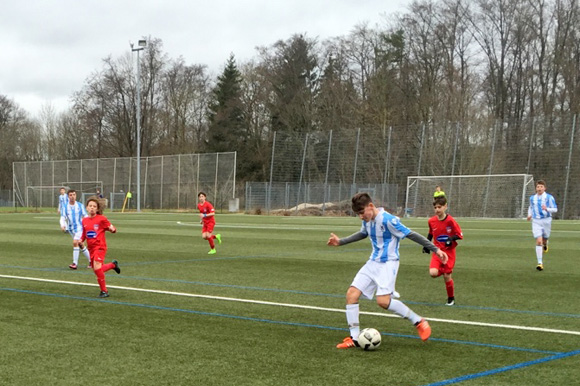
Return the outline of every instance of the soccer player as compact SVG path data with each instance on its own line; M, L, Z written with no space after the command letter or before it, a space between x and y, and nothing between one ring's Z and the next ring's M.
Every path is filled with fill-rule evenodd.
M532 222L532 230L533 236L536 240L536 249L537 264L536 269L541 272L544 268L543 263L543 253L548 251L548 240L550 236L551 230L552 215L557 212L557 206L554 197L550 194L546 192L546 182L539 179L536 183L536 193L530 197L530 207L529 205L527 220Z
M447 255L424 237L404 226L397 217L374 205L370 196L366 193L358 193L352 197L352 210L362 219L362 225L360 231L344 238L340 238L332 232L327 244L331 246L341 246L370 237L372 251L369 259L356 275L346 294L346 317L350 332L350 336L337 345L338 349L358 347L357 339L360 333L359 316L359 306L358 302L361 295L371 300L376 293L377 304L381 307L409 320L417 329L420 337L424 342L429 338L431 331L429 324L425 319L418 315L402 302L393 297L396 279L399 266L399 242L406 237L433 251L443 262L447 263Z
M88 198L87 205L88 216L82 220L82 234L81 241L86 240L88 248L90 252L92 266L101 290L99 296L102 298L109 297L105 279L105 273L111 269L115 270L118 275L121 271L116 260L113 260L112 263L104 264L107 248L105 232L109 231L116 234L116 229L102 213L103 208L103 204L98 198Z
M210 246L210 250L207 254L216 254L214 239L217 239L219 244L221 244L221 234L212 235L215 224L215 212L214 208L211 203L207 199L207 195L203 192L198 192L198 201L199 201L197 206L200 213L200 222L202 225L202 238L208 241Z
M82 219L87 216L87 211L82 203L76 201L76 192L74 189L70 189L67 193L68 197L68 202L61 209L60 223L62 231L71 235L73 239L73 263L68 267L71 269L76 270L78 266L79 252L83 252L89 263L89 268L91 260L88 250L80 240L82 233Z
M447 293L447 301L446 305L451 306L455 305L454 288L454 282L452 278L452 274L456 258L456 252L457 240L464 238L460 227L453 217L446 213L447 207L447 200L443 195L434 199L433 204L435 215L428 220L429 233L428 234L428 240L433 240L434 245L444 251L448 256L447 264L443 264L441 260L433 253L429 269L430 276L434 278L443 275ZM424 246L423 253L432 253L429 249Z
M60 194L59 196L59 200L58 211L59 215L62 213L63 209L64 206L68 204L69 200L67 195L66 193L66 189L65 187L61 187L59 190Z
M433 195L434 198L441 197L445 197L445 193L442 189L440 185L437 185L435 189L435 191Z

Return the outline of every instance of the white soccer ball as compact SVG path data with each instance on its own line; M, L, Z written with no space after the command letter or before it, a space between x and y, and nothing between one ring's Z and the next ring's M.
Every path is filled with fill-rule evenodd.
M360 333L358 338L358 342L360 346L363 350L373 350L380 346L381 342L381 336L380 332L373 328L364 328Z

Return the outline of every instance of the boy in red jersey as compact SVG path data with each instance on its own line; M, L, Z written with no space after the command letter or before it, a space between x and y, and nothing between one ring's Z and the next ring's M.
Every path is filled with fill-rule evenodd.
M210 250L207 254L216 254L214 239L217 239L219 244L221 244L221 234L212 235L215 224L215 212L214 208L210 202L206 200L207 196L204 192L199 192L198 197L199 202L197 206L200 213L200 222L202 225L202 238L208 241L210 246Z
M464 238L460 227L453 217L446 213L447 207L447 201L444 195L434 199L433 203L435 215L428 220L429 232L427 239L432 240L434 244L448 254L448 262L444 265L439 258L433 253L429 271L431 277L435 278L443 275L448 297L446 305L451 306L455 304L454 291L454 282L452 278L452 274L456 258L456 252L457 240ZM430 250L423 248L423 253L430 253Z
M109 296L106 285L105 278L105 273L112 268L116 273L120 274L120 269L116 260L113 260L112 263L105 264L104 262L107 249L105 234L106 230L116 234L116 229L102 213L103 206L99 200L93 197L87 201L87 207L88 216L82 220L83 229L81 241L87 240L87 246L89 250L91 258L91 263L99 285L101 290L99 297L104 298Z

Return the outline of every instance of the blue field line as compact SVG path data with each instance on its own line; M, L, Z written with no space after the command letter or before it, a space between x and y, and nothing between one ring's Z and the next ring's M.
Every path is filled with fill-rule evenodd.
M90 298L78 296L66 295L33 291L10 288L0 288L0 291L7 291L45 296L106 303L135 307L177 312L208 316L220 317L265 323L302 327L314 328L332 330L349 332L349 328L343 328L304 323L294 322L279 321L267 319L209 312L191 310L169 307L116 301L108 299ZM523 352L549 354L562 354L558 352L524 348L468 341L454 340L438 338L430 338L430 341L474 346ZM382 336L390 336L398 338L402 338L421 339L417 336L413 335L400 334L381 332Z
M465 375L447 380L437 382L423 385L421 386L441 386L453 384L475 379L500 373L527 367L534 365L570 357L580 354L580 350L576 350L571 352L561 353L543 358L502 367L477 373Z
M345 294L333 294L284 289L247 286L213 283L175 279L152 278L135 276L122 275L117 279L124 279L139 280L157 282L165 282L205 286L269 292L288 293L312 296L316 296L332 298L344 298ZM516 313L532 315L538 315L554 317L580 318L580 314L559 313L538 311L521 310L505 309L493 307L473 306L456 304L452 308L512 313ZM16 266L12 266L0 264L0 267L26 270L51 272L58 271L74 274L78 274L94 276L93 272L87 269L85 273L81 270L73 271L63 268L35 268ZM405 303L411 305L419 305L431 307L449 307L442 303L419 302L405 299L400 299ZM375 300L361 299L361 301L370 302ZM123 268L129 264L122 264Z

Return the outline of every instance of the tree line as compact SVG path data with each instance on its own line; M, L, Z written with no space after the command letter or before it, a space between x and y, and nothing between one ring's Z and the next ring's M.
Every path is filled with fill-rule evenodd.
M322 41L304 34L297 34L257 49L255 58L239 63L233 54L225 60L224 69L215 79L204 64L189 64L181 57L172 59L164 52L161 38L150 37L140 59L141 111L141 156L151 155L238 151L238 180L243 181L267 181L273 132L278 132L301 138L307 133L352 133L356 130L395 128L399 154L418 154L418 142L432 153L429 172L438 173L438 159L445 160L453 150L454 137L461 136L461 144L477 148L478 143L488 143L494 126L492 142L496 149L510 150L528 142L538 151L568 148L570 141L570 125L560 125L562 118L577 115L580 109L580 12L577 0L420 0L412 2L405 13L385 16L383 25L358 24L344 35ZM48 106L34 119L6 95L0 95L0 189L12 189L12 161L126 157L136 155L136 72L134 59L128 52L125 56L104 58L102 67L88 76L82 88L71 95L72 104L68 111L56 113ZM531 117L542 126L530 131Z

